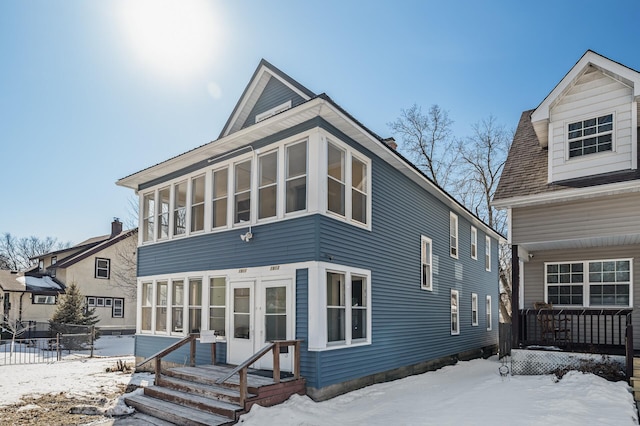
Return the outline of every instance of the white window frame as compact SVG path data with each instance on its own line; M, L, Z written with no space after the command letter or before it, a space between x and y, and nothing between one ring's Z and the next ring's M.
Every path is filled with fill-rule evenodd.
M33 298L32 303L35 304L42 304L51 305L56 304L56 296L52 295L33 295Z
M93 276L97 279L110 279L110 259L106 258L95 257L95 276ZM99 271L106 272L106 277L104 276L99 276ZM106 266L99 266L100 261L101 262L106 262Z
M246 226L252 223L254 215L257 217L255 206L258 204L254 199L256 197L257 191L253 191L253 182L256 175L257 168L256 167L257 161L254 161L253 157L241 159L233 163L233 176L231 181L233 186L232 197L232 222L233 226ZM249 220L236 220L239 213L236 197L249 193ZM248 189L238 189L237 184L237 168L241 165L249 162L249 185Z
M272 220L278 217L278 204L280 201L280 186L279 172L280 168L279 153L277 149L259 154L257 160L257 189L256 194L257 198L256 209L256 217L259 222ZM261 195L261 190L265 189L275 187L275 210L273 215L262 217L260 217L260 213L262 200ZM263 159L270 155L275 156L275 182L263 185L261 182L262 176L261 166Z
M220 229L225 229L229 227L230 219L230 212L229 214L230 206L230 175L229 173L230 167L227 165L223 167L213 169L211 172L212 187L211 192L211 226L213 230ZM221 225L215 226L214 217L215 210L214 205L216 202L220 202L224 199L226 203L224 211L225 212L224 223ZM224 195L213 194L216 186L215 177L216 173L224 173L226 174L226 191Z
M478 297L477 293L472 293L471 298L471 320L472 318L471 325L474 326L478 326L479 323L478 318Z
M86 298L87 302L87 306L92 307L96 305L96 298L91 296L90 296Z
M476 227L475 226L471 226L471 258L475 260L477 260L478 256L478 231Z
M154 333L159 334L167 334L169 329L168 319L169 315L168 316L169 289L169 285L168 280L157 280L154 285L156 289L155 294L153 309L155 313L154 324ZM164 314L165 324L165 330L158 330L158 314L160 313ZM159 299L161 295L160 288L161 285L165 286L166 296L166 300Z
M485 236L485 270L489 272L491 271L491 265L492 261L491 256L491 239L489 236Z
M190 190L189 179L182 179L172 184L171 197L172 202L171 206L170 223L170 232L172 238L180 238L186 236L189 231L189 223L187 215L190 214L189 209L189 194ZM176 232L178 229L178 224L176 220L178 216L177 212L184 210L184 230L180 233ZM185 190L184 205L179 205L179 187L184 185Z
M324 151L324 156L323 173L321 179L324 179L324 188L325 194L323 202L324 206L323 212L330 217L341 220L356 226L371 230L371 216L372 164L370 159L348 145L338 139L333 137L325 138L326 143L323 145ZM328 171L328 154L329 144L333 146L344 153L344 180L339 182L344 186L344 207L345 211L344 215L330 210L328 204L328 197L329 191L328 186L330 180L337 181L335 178L329 176ZM352 180L352 168L354 159L364 164L366 171L366 178L365 191L358 190L358 193L366 195L366 223L363 223L353 218L353 201L352 192L354 188Z
M157 233L156 240L165 240L171 236L171 226L170 219L172 215L171 204L171 186L166 186L158 189L156 208L157 210L157 217L156 221L157 225ZM163 202L163 197L161 196L164 191L168 197L165 204ZM163 228L165 232L163 234Z
M450 211L450 234L449 232L450 240L450 256L456 259L460 258L459 257L459 227L458 216L454 213Z
M208 284L209 288L207 296L208 300L207 305L206 304L208 310L206 314L208 320L207 323L207 330L211 330L215 332L216 339L222 341L226 341L228 322L227 315L229 311L229 307L227 305L227 296L229 289L229 282L225 276L220 276L210 275L208 278ZM211 309L224 309L224 328L221 330L212 328L211 319ZM214 305L211 300L212 294L212 287L223 287L225 293L223 305ZM214 280L218 280L221 279L224 281L224 286L214 286L213 284Z
M189 211L187 230L190 234L200 233L204 231L206 224L205 208L207 200L206 181L207 180L205 174L201 174L190 178L189 183L187 205L188 213ZM193 229L196 222L194 213L198 207L202 209L201 216L202 214L202 229ZM201 183L203 192L203 197L201 202L196 202L195 198L196 194L194 188L199 179Z
M96 297L96 306L99 307L103 307L105 306L105 302L103 297Z
M421 265L420 274L421 288L424 290L433 291L433 264L432 260L433 244L431 239L421 234L421 246L420 250L421 256ZM424 268L428 268L428 273L425 278Z
M283 147L285 159L284 162L283 194L284 192L284 216L299 214L308 211L309 199L309 157L309 146L308 139L287 144ZM305 181L305 209L287 211L288 196L287 195L287 184L291 181L298 180L304 177ZM305 167L305 173L293 176L288 176L289 168L289 149L304 143L306 152Z
M634 280L633 258L615 258L611 259L597 259L551 262L544 262L544 300L549 302L549 287L576 286L582 287L582 304L554 304L554 306L571 308L580 307L609 308L616 309L633 308ZM592 286L603 285L628 285L629 289L629 305L591 305L591 290ZM611 282L591 281L590 272L590 263L604 263L607 262L629 262L629 281L619 281ZM566 272L562 274L570 274L569 282L559 283L549 282L548 265L571 265L573 264L582 264L582 271L578 273ZM582 274L582 281L572 281L574 274Z
M156 191L146 192L140 195L141 199L141 217L142 225L141 223L142 232L140 232L141 242L154 242L156 238L155 224L156 225L155 217L156 213Z
M487 326L486 330L491 332L492 328L492 300L491 295L487 295L486 298L486 303L485 307L486 311L486 318Z
M113 298L112 315L113 318L124 318L124 299L122 298Z
M451 335L460 335L460 302L459 291L451 288L450 311L450 327Z
M593 115L582 117L584 118L569 121L565 121L565 138L566 136L565 154L568 161L582 158L594 154L615 152L615 138L616 116L614 111L603 113L599 113L595 116ZM583 152L584 148L584 141L588 139L595 138L597 139L607 135L611 135L610 149L601 151L596 150L594 153L584 153L575 156L571 156L572 149L570 147L571 143L582 141L581 148ZM571 138L570 134L574 132L578 130L570 131L569 126L580 123L582 126L580 130L581 132L584 128L584 122L590 120L596 120L595 129L595 133L587 135L582 134L581 136ZM611 130L607 130L599 132L597 127L602 126L597 123L599 119L609 116L611 116ZM595 147L598 147L597 141Z
M140 303L141 311L139 323L140 324L139 328L141 333L148 334L153 334L155 326L154 309L153 310L154 300L155 286L153 281L143 281L140 290ZM146 309L148 309L150 313L149 324L149 328L143 328L143 321L144 315L141 313ZM144 297L145 293L145 287L148 288L147 297Z

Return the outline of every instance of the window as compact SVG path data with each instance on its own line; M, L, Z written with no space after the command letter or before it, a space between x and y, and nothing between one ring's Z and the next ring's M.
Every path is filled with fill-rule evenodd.
M205 191L205 178L203 174L202 176L194 177L191 181L191 205L190 232L196 232L204 230L204 213Z
M492 329L492 311L491 296L487 294L486 299L486 317L487 331L493 330Z
M33 298L32 303L35 304L55 304L56 302L56 296L52 295L33 295Z
M307 164L307 141L286 146L286 214L297 211L306 210Z
M486 271L491 271L491 239L488 235L485 238L485 267Z
M285 340L287 336L286 331L287 331L286 300L286 287L279 286L277 287L267 287L265 290L265 298L266 302L265 311L265 341L281 340Z
M158 231L157 239L163 239L168 238L169 234L170 224L169 226L170 204L170 187L165 187L167 188L160 189L158 195L158 200L159 206L157 214L158 220Z
M613 114L606 115L568 124L569 158L577 157L599 152L608 151L612 151L613 121Z
M354 342L366 340L368 335L368 286L366 277L353 274L326 271L327 307L327 342L350 344Z
M190 279L189 282L189 333L199 333L201 326L202 298L202 279Z
M477 254L478 238L478 234L477 230L478 229L473 226L471 226L471 258L477 260Z
M277 179L278 166L277 155L277 150L260 156L258 160L258 173L259 177L258 200L258 219L268 218L276 216L277 208L277 194L278 190Z
M155 206L155 202L154 193L144 194L143 199L143 240L144 242L153 240L154 232L154 224Z
M95 297L87 297L87 305L90 307L92 307L96 305L96 302Z
M112 298L105 298L105 306L107 307L111 307L112 305Z
M352 156L352 219L366 225L367 219L367 164Z
M432 290L432 240L424 236L421 236L421 288L427 290Z
M173 233L174 236L186 234L186 212L187 190L187 182L184 181L179 183L174 184L174 206L173 210L174 214Z
M155 322L156 320L155 329L156 332L167 332L167 307L168 285L168 281L159 281L156 285L156 302L155 307L156 311L156 315Z
M146 331L151 331L151 327L153 296L152 297L153 282L143 282L142 287L141 314L141 330Z
M228 188L228 168L213 171L213 182L212 223L213 228L223 227L227 225L227 210Z
M103 258L95 258L95 278L110 279L110 260Z
M99 307L104 307L105 304L104 299L105 298L99 297L97 298L96 299L96 306Z
M209 301L210 308L209 317L209 329L215 331L215 335L220 336L225 336L226 325L225 321L226 315L226 279L223 277L210 278Z
M451 212L450 215L450 255L455 258L458 258L458 216Z
M478 326L478 297L476 293L472 293L471 302L472 323L472 326Z
M57 262L57 256L52 256L51 259L51 266L55 265Z
M124 299L113 298L112 315L112 317L117 318L123 318L124 316Z
M249 222L251 219L251 160L248 160L235 165L235 186L234 219L234 223Z
M184 301L184 282L181 280L177 280L172 282L172 324L171 331L177 333L183 333L184 331L183 323Z
M39 259L38 263L38 267L39 271L43 271L44 269L44 259Z
M556 305L570 305L598 307L615 306L632 307L632 259L611 259L609 260L596 260L561 263L545 263L545 286L547 298L547 302Z
M345 217L345 152L329 142L328 147L328 210Z
M456 335L460 334L459 323L459 312L458 308L459 304L459 294L458 290L453 290L452 288L451 293L451 307L450 311L451 315L451 334Z

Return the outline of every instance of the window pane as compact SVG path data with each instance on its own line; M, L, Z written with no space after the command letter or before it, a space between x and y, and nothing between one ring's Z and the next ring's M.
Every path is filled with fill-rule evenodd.
M218 170L213 173L213 207L212 205L213 221L212 223L214 228L224 226L227 224L227 204L228 182L228 171L225 167L225 169Z
M194 280L189 280L189 287L190 285L189 294L189 305L202 305L202 281L198 279Z
M153 193L143 196L143 203L143 241L149 241L153 240L155 207L155 202Z
M366 224L367 222L367 200L366 195L363 194L354 189L352 192L352 218L357 221Z
M334 180L332 178L328 178L328 210L339 214L343 216L345 215L345 189L344 184Z
M327 272L327 306L345 306L344 293L344 280L345 278L343 274Z
M173 281L172 286L172 332L183 332L183 321L184 289L184 284L182 280L178 281Z
M216 199L227 196L228 186L228 175L226 167L225 169L215 171L213 175L214 182L213 183L213 198Z
M287 147L287 171L286 178L290 178L299 176L306 175L307 151L307 142L299 143Z
M277 188L276 184L259 190L259 208L258 213L260 219L265 218L276 216L276 206Z
M250 202L251 160L236 164L235 169L235 188L236 193L235 200L235 214L234 223L246 222L250 220Z
M346 340L345 339L345 312L344 308L328 308L327 313L327 318L328 342L342 341Z
M213 202L213 228L224 226L226 226L227 222L227 198L223 198Z
M345 153L334 145L330 143L328 145L328 175L341 182L344 182L344 161Z
M352 309L352 339L362 339L367 337L366 320L366 309Z
M250 219L250 192L240 194L235 196L235 210L236 214L235 219L235 223L248 222Z
M266 341L281 340L286 340L286 315L265 315L266 335Z
M210 305L215 306L226 306L226 279L221 277L216 278L210 278Z
M262 155L259 159L259 177L260 181L259 183L260 187L268 185L275 184L277 180L277 152L273 152L265 155Z
M355 158L352 158L352 186L362 192L367 192L366 183L366 164Z
M286 287L272 287L266 289L266 314L286 314Z
M205 193L204 176L200 176L192 180L191 205L192 205L191 220L191 232L204 230L204 203Z
M250 289L246 288L238 288L234 290L234 337L241 339L250 339Z
M258 218L264 218L276 216L277 181L277 151L259 157L259 171Z
M367 300L366 291L365 279L361 277L352 277L352 299L351 297L352 302L352 306L362 307L366 307Z
M169 235L169 225L170 203L170 188L166 187L159 191L159 201L158 224L158 239L167 238Z
M210 315L209 326L210 330L214 330L216 335L221 336L225 336L225 308L210 308Z
M186 182L182 182L174 185L174 230L174 235L180 235L186 233L186 198L187 186Z
M306 209L306 176L302 176L304 177L297 178L287 181L286 188L286 211L287 213Z
M244 162L236 164L235 169L235 189L236 193L243 191L249 190L251 181L251 161L249 160Z

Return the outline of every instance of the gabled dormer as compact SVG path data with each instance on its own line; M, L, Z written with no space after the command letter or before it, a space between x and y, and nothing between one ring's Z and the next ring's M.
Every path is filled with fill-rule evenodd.
M305 102L316 96L315 94L263 59L258 66L219 136L221 138L257 123Z
M589 50L581 58L531 115L531 122L541 146L548 149L548 184L573 179L637 169L638 149L638 102L640 98L640 73Z

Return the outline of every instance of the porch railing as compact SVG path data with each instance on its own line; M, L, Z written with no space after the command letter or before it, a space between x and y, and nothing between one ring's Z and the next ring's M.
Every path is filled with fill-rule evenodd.
M244 407L248 393L248 388L247 375L249 367L269 352L272 352L273 358L273 379L274 383L280 383L280 360L279 356L283 347L294 346L293 376L296 380L300 378L300 348L301 340L276 340L269 343L241 364L236 367L226 376L217 380L216 383L220 384L225 382L236 374L239 374L240 405Z
M627 335L627 327L631 325L631 309L570 309L555 308L551 309L525 309L520 311L520 317L518 334L520 344L526 346L536 345L547 346L556 346L563 349L596 353L624 354Z

